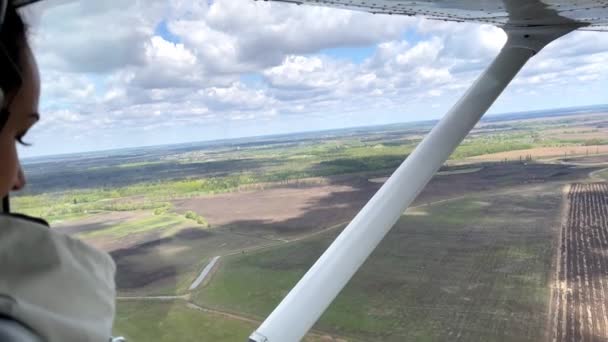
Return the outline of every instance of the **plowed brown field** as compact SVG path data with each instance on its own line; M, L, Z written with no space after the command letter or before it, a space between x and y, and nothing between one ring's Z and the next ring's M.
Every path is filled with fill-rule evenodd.
M608 183L592 183L590 184L573 184L568 193L564 221L561 228L556 275L557 286L553 294L552 341L608 341Z

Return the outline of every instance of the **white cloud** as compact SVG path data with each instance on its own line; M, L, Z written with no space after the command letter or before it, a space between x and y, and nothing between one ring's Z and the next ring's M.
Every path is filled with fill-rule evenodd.
M326 58L301 56L288 56L281 65L269 69L263 73L271 86L279 88L302 89L324 89L328 91L338 86L341 82L345 72L344 68L339 66L337 62Z
M40 29L34 29L33 36L33 44L39 56L43 68L55 69L67 71L103 73L128 66L141 64L144 60L143 51L147 38L153 31L155 19L152 10L158 6L159 1L146 1L146 6L137 6L134 2L118 1L88 1L86 2L70 2L47 8L41 17L39 25Z
M32 41L41 66L44 98L42 112L48 112L46 126L100 130L100 135L112 129L129 127L154 130L160 127L200 123L293 117L344 115L352 113L401 113L417 108L447 108L489 63L506 40L505 33L493 26L429 21L418 18L375 15L344 10L247 0L218 0L213 2L177 0L71 2L49 9L34 28ZM513 86L521 87L518 94L548 95L542 90L561 85L582 87L588 82L607 82L608 35L600 33L576 32L550 45L524 68ZM358 59L335 55L335 51L345 47L366 47L366 55ZM513 93L507 91L505 104Z
M184 44L178 44L166 41L165 39L159 36L153 36L150 40L145 49L147 60L151 63L157 64L161 67L169 67L176 66L180 68L186 68L195 66L197 59L188 49L184 47Z
M95 94L95 86L85 75L79 74L69 74L50 70L42 74L42 84L45 97L59 100L72 99L76 101L85 101Z
M441 40L435 37L435 38L425 41L419 43L413 47L398 54L395 59L397 63L400 67L415 67L422 64L430 64L436 61L443 47Z
M205 89L198 92L198 94L204 102L211 108L216 110L229 109L241 111L246 110L258 110L269 109L276 104L276 101L270 97L262 90L249 89L240 83L236 83L231 86L226 88L214 87Z
M280 64L287 55L315 53L323 49L344 46L366 45L397 38L402 34L404 28L414 23L414 19L401 17L373 16L363 13L316 7L299 7L288 4L246 1L216 1L201 17L184 19L178 18L169 22L169 28L191 45L195 47L197 52L205 61L207 70L219 73L229 73L255 71Z

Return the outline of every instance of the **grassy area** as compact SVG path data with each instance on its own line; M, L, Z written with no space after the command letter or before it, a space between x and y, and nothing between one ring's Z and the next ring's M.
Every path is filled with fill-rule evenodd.
M595 173L594 176L599 178L605 181L608 181L608 169L606 169Z
M551 267L551 252L552 226L558 216L560 193L556 188L551 192L459 200L427 208L428 216L404 216L321 318L317 328L346 336L355 336L364 340L401 341L449 340L456 336L465 341L536 341L542 339L549 297L547 285ZM330 243L332 236L323 237L266 251L227 259L210 284L196 294L195 301L220 308L262 317L267 315Z
M117 313L114 330L115 336L124 336L129 341L179 342L222 341L245 341L249 335L257 326L251 323L229 319L219 316L202 312L188 307L182 302L148 302L118 301L117 306Z
M480 167L475 167L477 168L471 168L457 169L446 171L440 171L435 174L438 176L445 176L461 174L473 173L481 171L484 168Z
M519 135L509 136L497 135L472 139L467 139L454 151L450 157L451 160L457 160L480 155L506 151L525 149L531 148L538 144L533 142L531 138Z
M227 318L218 314L204 312L188 306L184 301L169 301L165 302L153 301L117 301L117 312L114 329L114 336L124 336L128 341L183 342L194 341L198 342L203 341L225 342L246 341L248 337L260 324L234 318ZM322 342L333 341L323 334L313 333L304 337L304 342Z
M182 216L174 214L164 214L162 215L156 215L134 220L123 222L104 229L100 229L78 234L79 237L84 238L109 237L116 239L120 239L132 234L137 234L150 231L162 231L162 235L166 236L176 231L179 227L185 223L193 223Z
M92 214L103 212L144 210L149 210L162 209L163 212L170 210L171 204L161 199L153 200L146 200L142 198L136 199L124 198L120 191L100 189L93 190L71 191L66 192L26 196L17 196L12 199L12 204L19 212L36 217L43 217L51 223L82 218Z
M141 247L128 249L132 252L124 255L114 255L118 266L116 281L122 295L164 295L183 294L212 257L227 254L261 245L268 244L268 241L261 238L230 233L221 229L198 229L194 230L186 228L188 235L179 235L181 231L162 243L152 243Z
M188 211L184 214L185 218L193 221L205 228L209 228L210 226L207 220L202 216L192 211Z

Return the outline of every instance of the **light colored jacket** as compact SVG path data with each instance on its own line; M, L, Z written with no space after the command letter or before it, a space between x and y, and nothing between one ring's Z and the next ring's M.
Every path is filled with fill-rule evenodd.
M30 328L48 342L68 342L72 341L87 342L108 342L110 338L115 310L115 265L110 256L78 240L52 230L43 224L19 216L0 215L0 315L8 316L19 321Z

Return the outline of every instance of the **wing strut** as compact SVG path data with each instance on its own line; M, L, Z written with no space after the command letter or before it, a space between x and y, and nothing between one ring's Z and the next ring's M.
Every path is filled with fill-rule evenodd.
M528 60L550 42L577 28L576 26L521 28L507 30L508 38L507 42L493 62L464 95L428 134L357 215L261 325L249 338L249 342L288 342L301 340L392 227L441 166Z

